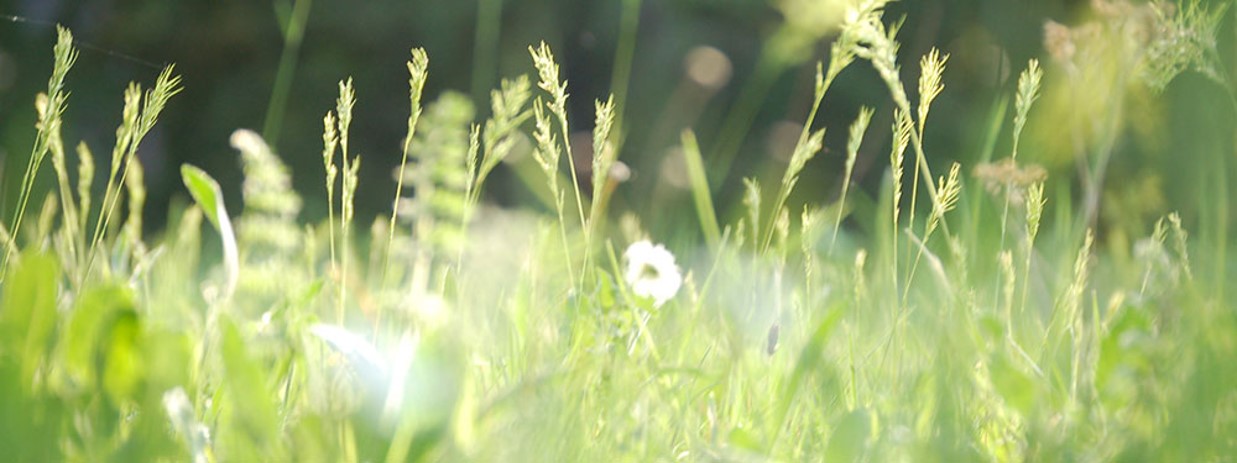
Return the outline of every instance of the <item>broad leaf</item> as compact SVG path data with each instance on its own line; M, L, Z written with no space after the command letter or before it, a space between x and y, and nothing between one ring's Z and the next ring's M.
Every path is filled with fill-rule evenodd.
M46 353L48 340L57 319L56 303L57 293L57 281L61 271L54 257L32 251L24 253L5 285L0 314L0 345L8 352L20 352L21 382L28 392L33 385L33 378Z
M220 336L225 374L224 380L232 415L236 418L236 423L258 449L268 449L270 444L274 443L278 432L279 421L266 373L261 365L250 354L245 346L245 342L235 324L227 316L220 316L219 321Z
M69 382L67 392L94 389L105 372L110 369L111 378L104 381L107 392L117 398L131 393L140 377L119 378L115 375L137 374L140 362L136 345L138 334L134 297L128 288L118 285L106 285L85 290L72 309L68 326L60 342L60 353L63 366ZM123 358L113 358L113 347L117 348L115 354ZM99 371L100 366L106 370Z

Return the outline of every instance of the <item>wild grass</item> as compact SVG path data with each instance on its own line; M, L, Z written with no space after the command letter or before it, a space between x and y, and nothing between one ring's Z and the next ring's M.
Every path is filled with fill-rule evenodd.
M59 127L69 102L62 83L73 61L72 36L62 29L48 93L38 97L39 127L18 210L3 238L6 257L0 274L0 445L14 461L725 461L1223 461L1237 450L1237 320L1223 290L1225 234L1192 237L1180 215L1168 213L1131 250L1107 245L1086 220L1073 220L1066 179L1044 178L1020 163L1022 128L1034 117L1044 69L1031 60L1017 83L1009 160L976 169L975 184L958 163L934 178L925 129L932 101L943 89L947 56L934 49L922 58L916 95L905 91L895 24L883 17L883 1L867 1L840 15L828 63L818 65L811 110L775 191L746 178L742 218L719 222L706 164L731 154L702 150L692 130L681 134L694 208L700 224L695 245L650 235L639 223L659 220L610 210L626 89L594 104L592 194L583 189L568 138L567 89L549 46L530 47L539 95L525 75L505 80L490 94L491 118L476 122L471 100L449 91L422 106L430 58L415 48L409 63L409 115L391 214L370 226L368 255L353 211L361 157L348 146L356 95L349 79L340 82L338 99L324 117L323 166L329 219L319 224L298 223L301 201L280 158L255 131L238 130L231 141L244 168L244 206L226 203L210 173L186 164L180 172L194 203L175 212L164 237L141 237L142 171L134 152L180 87L169 67L148 92L129 86L102 201L90 197L94 160L84 143L77 148L80 181L73 186ZM853 187L855 164L875 110L862 108L849 128L840 198L791 211L789 198L828 135L812 123L834 78L857 59L871 62L894 107L889 154L881 188L874 194ZM489 173L531 162L552 210L501 210L482 201ZM22 221L44 156L50 153L57 180L33 225ZM204 253L217 240L223 258Z

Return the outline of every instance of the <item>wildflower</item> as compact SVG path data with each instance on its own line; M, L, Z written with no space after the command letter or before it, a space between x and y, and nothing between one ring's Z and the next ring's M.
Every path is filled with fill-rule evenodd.
M659 307L676 295L682 283L682 278L674 257L664 246L659 244L655 245L646 240L641 240L630 245L624 253L624 258L626 265L625 276L626 280L636 295L652 299L655 307Z

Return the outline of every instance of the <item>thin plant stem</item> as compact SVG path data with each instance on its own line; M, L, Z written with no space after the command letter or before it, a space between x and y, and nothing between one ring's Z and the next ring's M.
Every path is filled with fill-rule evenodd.
M619 153L624 135L623 127L635 51L638 34L639 19L643 0L623 0L619 29L619 36L615 55L611 80L611 92L614 96L615 107L614 126L611 137L614 147L615 153Z
M407 63L410 75L409 84L409 94L410 108L405 137L401 146L402 157L397 176L397 187L392 203L392 210L388 225L388 234L383 253L381 283L385 284L387 275L392 244L395 237L395 229L398 216L398 208L403 192L406 168L416 130L422 110L421 100L425 81L428 77L428 57L423 49L412 49L412 59Z
M811 128L825 96L837 74L831 68L829 73L823 77L823 81L807 117L798 140L796 146L803 146L808 140L811 135ZM789 195L792 185L784 180L779 188L765 234L761 247L762 252L769 247L773 237L777 218Z
M271 96L268 105L262 133L263 137L273 148L277 145L288 100L299 57L299 53L312 4L312 0L296 0L290 18L284 29L284 47L282 51Z
M477 10L476 28L474 37L473 60L471 83L471 93L474 101L484 101L497 73L497 56L500 45L503 5L503 0L479 0Z

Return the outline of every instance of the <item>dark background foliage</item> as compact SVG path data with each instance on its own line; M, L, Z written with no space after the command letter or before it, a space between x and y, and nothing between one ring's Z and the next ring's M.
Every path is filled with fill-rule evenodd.
M281 30L293 10L292 1L208 0L2 0L0 14L17 16L0 23L0 154L3 158L5 211L10 210L33 136L33 97L46 83L56 22L72 28L83 52L68 80L70 96L65 141L85 140L102 164L114 140L124 85L131 79L149 85L163 63L175 63L185 86L139 153L151 191L147 224L157 227L174 197L184 197L176 171L181 163L195 163L222 180L230 204L240 204L238 156L226 143L235 128L264 129L284 42ZM624 0L421 0L316 1L312 4L277 138L270 140L292 169L296 188L307 197L305 219L324 216L321 162L321 116L334 105L337 80L353 76L359 100L353 130L354 152L364 155L359 218L386 213L394 187L390 172L397 162L408 110L405 62L410 46L426 47L431 60L427 100L451 89L472 95L481 118L487 116L488 92L503 77L534 73L525 47L545 39L554 49L569 83L573 131L591 130L593 100L609 93ZM641 3L621 157L636 174L615 204L648 215L656 204L687 202L685 191L674 188L674 160L666 160L683 127L697 130L707 160L738 94L754 75L763 44L786 20L773 2L762 0L648 0ZM918 73L918 57L935 46L952 55L944 78L946 89L932 110L926 144L934 166L958 159L969 171L982 150L998 98L1011 94L1018 74L1029 58L1044 58L1043 25L1048 19L1071 25L1087 17L1091 3L1077 0L918 0L894 3L887 18L907 17L900 35L903 81L913 82ZM1112 176L1152 170L1165 203L1139 213L1153 215L1170 208L1188 210L1201 199L1189 180L1232 151L1232 112L1219 85L1188 72L1164 92L1159 130L1163 145L1148 149L1131 136L1118 146ZM831 91L815 126L828 128L825 152L808 165L793 201L822 203L834 199L840 185L846 129L862 104L878 108L858 164L857 179L873 192L885 168L892 106L872 68L860 64L844 72ZM824 36L803 62L775 76L754 118L733 168L717 192L722 206L736 202L742 175L779 176L811 101L814 61L827 58L830 36ZM684 57L699 45L717 48L729 59L734 72L720 91L710 92L684 77ZM489 188L489 200L509 206L527 196L526 189L501 168ZM478 9L499 6L496 41L478 43ZM1232 10L1220 30L1221 55L1232 69ZM1076 175L1068 163L1049 164L1051 174L1065 180ZM996 145L997 158L1008 153L1007 134Z

